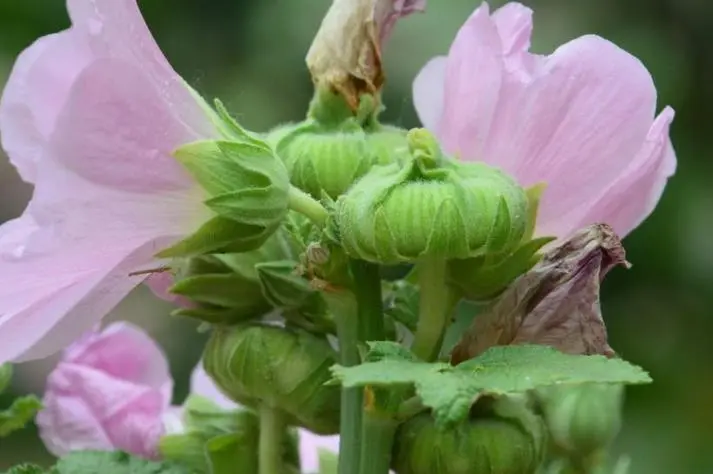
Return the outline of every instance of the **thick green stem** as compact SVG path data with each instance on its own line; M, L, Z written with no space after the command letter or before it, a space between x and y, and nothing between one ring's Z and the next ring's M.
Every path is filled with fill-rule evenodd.
M283 439L285 432L285 424L284 415L277 409L266 404L261 406L259 414L260 418L259 449L259 474L282 474L283 470Z
M426 361L433 361L438 357L449 321L457 300L454 291L450 289L446 283L446 261L442 259L425 259L418 264L418 274L420 294L419 317L414 341L411 349L414 354Z
M354 291L358 304L358 328L359 340L363 342L384 340L385 334L383 312L382 285L379 266L362 260L351 260L350 269L354 282Z
M339 461L338 474L359 474L359 458L361 451L361 436L363 397L363 389L358 388L343 388L341 398L340 438ZM325 298L336 321L340 352L340 364L348 367L360 364L360 359L358 348L358 317L357 302L352 292L345 291L335 293L325 293Z
M289 196L289 208L307 217L315 224L320 227L324 226L328 217L328 212L320 203L309 195L298 188L290 185Z
M363 423L363 444L362 448L360 474L388 474L390 468L392 451L394 438L398 424L395 420L385 417L381 417L368 411L364 414Z

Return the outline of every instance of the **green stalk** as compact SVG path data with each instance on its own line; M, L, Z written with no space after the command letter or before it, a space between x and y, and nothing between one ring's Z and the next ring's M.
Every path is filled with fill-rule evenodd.
M363 392L362 388L342 388L340 412L340 440L338 474L359 474L359 457L361 452L362 434L361 426L362 422ZM358 350L358 317L357 302L353 294L347 290L335 293L325 293L324 295L329 307L335 318L337 325L337 335L339 340L340 358L340 364L347 367L357 365L361 362Z
M384 340L385 334L383 311L382 284L379 266L362 260L350 260L350 269L354 282L354 291L358 305L358 332L360 342Z
M425 259L418 263L418 275L420 295L419 318L413 344L411 348L412 352L424 361L434 361L438 356L442 346L445 333L452 313L458 300L454 292L446 283L446 261L442 259Z
M398 425L394 419L387 417L383 417L367 410L363 418L363 443L361 455L361 467L360 474L388 474L390 467L394 438Z
M319 227L323 227L326 223L327 219L329 215L326 209L316 200L306 193L294 186L290 186L289 195L289 208L309 218L313 223Z
M283 414L278 410L264 403L260 408L259 454L259 474L282 474L283 468L283 439L285 432L285 422Z

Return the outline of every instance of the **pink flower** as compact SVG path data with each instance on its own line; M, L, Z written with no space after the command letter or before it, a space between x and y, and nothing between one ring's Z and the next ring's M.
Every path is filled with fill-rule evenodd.
M566 237L576 230L597 222L608 222L621 237L631 231L647 217L658 202L667 180L675 172L676 158L669 137L669 126L675 113L668 107L655 119L656 91L650 75L638 59L598 36L584 36L565 44L547 57L528 53L532 28L532 10L511 2L490 15L488 5L483 3L459 30L447 56L433 58L423 69L414 82L414 100L421 122L438 136L448 151L468 160L480 160L499 167L514 176L525 186L547 182L538 219L538 234Z
M58 351L94 325L146 277L129 274L159 265L153 255L191 233L211 216L202 202L203 193L170 154L179 146L198 139L218 136L207 106L172 69L153 40L134 0L67 0L72 23L71 29L39 39L19 56L0 101L0 129L3 146L24 180L34 184L34 196L22 216L0 227L0 362L41 358Z
M45 407L36 417L41 437L49 451L58 456L77 450L121 450L149 458L156 458L159 439L164 433L165 422L171 422L173 413L170 407L173 384L165 356L153 340L139 329L127 323L110 324L103 332L90 332L65 350L62 359L49 377L43 402Z
M181 407L170 406L173 384L165 355L158 345L140 329L128 323L115 323L100 331L95 330L87 333L63 352L63 357L49 377L43 402L45 406L36 419L40 435L48 450L58 456L77 450L122 450L138 456L155 459L159 457L158 444L162 435L182 432ZM304 472L318 472L318 449L338 450L338 436L318 436L300 429L300 454ZM191 376L191 392L209 399L226 410L233 410L239 407L220 392L199 364Z

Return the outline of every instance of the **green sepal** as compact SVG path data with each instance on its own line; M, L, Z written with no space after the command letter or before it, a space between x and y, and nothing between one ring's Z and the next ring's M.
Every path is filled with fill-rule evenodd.
M288 211L289 178L285 167L266 143L246 135L240 142L222 141L200 141L185 145L174 152L174 156L189 172L208 195L205 205L219 215L207 222L194 234L157 255L161 258L194 256L228 247L233 251L248 251L259 247L278 229Z
M510 254L499 258L492 258L492 256L484 256L468 259L456 259L448 261L448 283L453 287L465 298L472 301L485 301L494 298L519 276L530 270L540 260L539 250L547 244L553 241L555 237L542 237L526 242Z
M256 269L259 276L262 292L267 301L275 308L280 309L286 320L309 331L316 332L335 332L334 322L327 313L327 306L319 291L312 287L309 281L302 276L298 274L296 261L284 261L267 262L256 265Z
M222 307L231 309L234 313L243 314L247 317L259 315L269 312L270 307L264 299L255 294L255 288L251 285L246 285L244 277L234 274L208 274L188 277L179 281L169 289L171 293L187 297L196 303Z
M39 466L35 465L27 464L22 464L24 465L14 466L10 470L2 472L5 474L57 474L56 468L49 468L49 470Z
M27 395L15 399L9 408L0 411L0 438L8 436L14 432L24 428L28 424L32 422L36 415L43 407L41 400L33 395Z
M201 226L196 232L172 246L162 250L156 254L156 258L173 258L198 256L212 252L246 252L259 248L271 234L265 230L259 227L234 221L223 217L218 216L211 219Z

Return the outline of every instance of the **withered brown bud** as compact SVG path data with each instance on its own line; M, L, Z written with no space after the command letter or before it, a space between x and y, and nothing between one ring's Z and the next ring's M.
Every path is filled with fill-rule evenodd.
M580 231L567 240L546 252L541 260L533 269L521 276L497 299L482 313L477 316L451 354L451 363L456 364L477 356L492 346L516 344L539 344L551 346L565 353L574 354L599 354L613 356L614 352L607 342L607 334L600 307L600 283L609 270L618 265L629 267L621 241L609 225L595 224Z
M316 86L330 89L339 92L354 111L358 108L360 96L365 93L373 95L379 92L384 82L384 75L382 65L382 48L396 21L401 17L425 8L426 0L333 0L333 4L324 19L307 55L306 61Z

